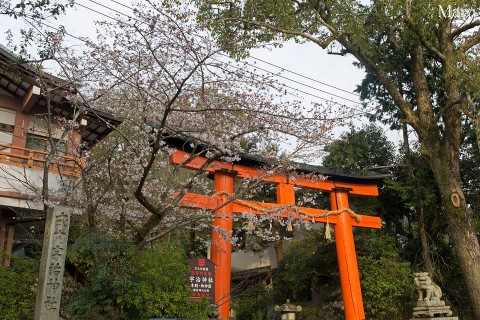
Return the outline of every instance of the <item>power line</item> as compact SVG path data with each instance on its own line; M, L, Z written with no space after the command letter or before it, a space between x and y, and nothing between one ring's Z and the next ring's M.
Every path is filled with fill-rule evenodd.
M303 94L332 103L338 105L342 107L345 107L358 112L361 114L366 115L370 115L369 113L363 110L360 110L354 107L339 103L339 102L331 100L327 98L316 95L302 90L297 88L295 88L283 83L282 86L284 87ZM231 65L233 67L237 69L241 69L241 68L237 66ZM212 59L221 62L221 61L214 58L210 58ZM253 72L249 71L247 72L251 73ZM352 101L355 103L357 102ZM353 100L348 100L351 101Z
M51 25L43 20L39 20L38 23L43 25L49 28L57 31L63 34L67 35L72 38L76 39L86 44L90 44L92 43L88 41L72 34L66 31L65 29Z
M251 58L258 61L295 75L317 83L340 91L347 93L356 97L361 97L357 94L352 92L332 85L318 80L301 74L283 67L276 65L272 63L253 56L248 56ZM303 83L284 76L276 75L279 77L313 89L354 103L358 103L357 101L349 100L348 98L342 97L337 95L308 85ZM272 71L268 71L264 69L247 62L243 62L254 68L256 68L269 73L276 74ZM88 0L91 2L101 5L101 6L118 13L124 14L116 10L107 6L100 4L93 0ZM119 2L115 0L109 0L128 9L133 10L133 8ZM226 54L220 54L226 57L231 58Z
M262 68L251 64L247 62L242 62L249 66L260 70L265 72L276 76L292 82L320 92L328 94L332 96L357 104L360 102L352 100L351 99L328 92L315 87L309 85L290 78L280 75L268 70ZM222 54L221 55L228 57L228 55Z
M110 1L122 6L131 10L133 10L133 8L117 1L115 0L110 0Z
M88 0L100 6L117 13L128 17L140 22L145 23L145 22L140 21L137 19L119 11L103 4L97 2L93 0ZM133 11L133 8L128 6L112 0L112 1L129 9ZM87 6L82 5L77 2L77 4L81 5L83 7L93 11L94 10L86 7ZM97 11L94 12L96 12L103 15L104 14ZM112 19L117 20L111 17L108 17Z
M277 74L271 71L253 65L247 62L243 62L252 67L263 71L273 75L287 80L304 86L330 95L353 103L357 104L360 103L347 98L333 94L300 82ZM369 115L369 113L351 106L346 105L333 100L310 93L297 88L292 87L284 83L283 84L284 87L300 93L306 95L319 99L344 107L351 109L360 113L364 115ZM42 21L41 23L48 27L58 31L60 31L69 36L85 43L89 44L90 42L86 40L67 32L61 28L55 27ZM119 20L109 15L102 12L89 7L77 2L76 4L88 10L118 22L120 22ZM137 19L126 14L104 5L100 4L100 5L117 13L124 15L129 18L137 21L141 23L145 23L146 22ZM231 65L233 67L239 69L241 68L237 66ZM132 8L122 4L121 5L125 7L132 9ZM88 0L94 3L98 4L97 2L92 0ZM224 56L229 58L226 54L220 54ZM220 62L219 60L212 58L213 59ZM111 0L116 3L118 2ZM251 71L248 72L252 73Z
M296 80L280 75L247 62L243 62L253 68L255 68L273 75L286 80L323 93L329 94L330 96L345 100L359 105L359 102L350 99L312 86ZM252 56L251 58L261 62L275 67L288 72L323 85L345 92L358 97L358 95L343 89L334 86L300 74L296 72L287 69ZM89 1L107 9L117 13L125 16L141 23L146 23L143 21L105 5L93 0L89 0ZM97 10L96 10L77 2L77 4L91 11L106 17L115 21L118 21L118 19ZM311 96L325 100L329 100L325 98L314 95L301 90L287 86L292 89ZM129 9L133 11L135 9L122 3L115 0L110 0L110 1ZM230 58L227 54L219 54L229 58Z
M280 66L264 60L250 55L249 58L256 60L263 63L274 67L287 72L306 79L328 87L347 93L356 97L360 97L360 95L344 89L338 87L318 80L304 75L299 73ZM115 0L109 0L112 2L122 6L131 10L133 10L133 8ZM118 13L123 14L116 10L104 5L100 5L106 8ZM90 1L98 4L98 2L92 0L88 0ZM230 58L227 54L221 54L229 58ZM341 97L345 100L346 98ZM256 67L255 65L251 67ZM261 68L257 67L258 68L262 70ZM292 81L294 80L289 79ZM326 91L321 91L324 92ZM357 103L359 102L354 102Z
M256 57L252 56L249 57L253 59L272 66L280 69L293 74L309 80L318 83L332 88L349 94L357 97L361 97L357 94L349 91L320 81L310 77L301 74L296 72L277 65L271 63Z

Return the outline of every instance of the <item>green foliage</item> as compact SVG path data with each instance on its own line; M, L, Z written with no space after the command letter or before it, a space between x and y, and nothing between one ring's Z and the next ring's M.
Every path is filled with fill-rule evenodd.
M75 267L77 279L82 280L83 284L68 302L66 307L71 319L143 319L151 317L188 317L198 319L206 319L211 311L206 301L194 302L189 298L189 289L186 285L186 258L182 249L166 244L160 244L144 250L140 252L136 252L130 243L105 235L87 235L77 241L70 249L68 253L68 262Z
M200 319L206 318L211 311L208 307L206 301L195 303L189 298L190 290L185 284L185 279L188 269L185 256L182 249L166 244L162 244L153 247L141 252L134 262L134 269L136 270L135 285L132 289L128 291L124 297L126 308L138 310L138 318L159 317L184 317Z
M302 34L308 34L315 35L307 39L321 44L331 36L323 26L320 17L328 21L331 19L355 35L356 28L364 28L360 23L355 23L355 19L361 14L361 8L351 1L323 1L257 0L221 2L208 0L193 0L199 9L198 17L202 21L207 22L218 42L223 49L234 55L240 56L246 55L249 49L268 43L280 46L283 41L290 39L298 41L306 41Z
M406 311L410 311L408 307L410 305L414 288L412 278L413 271L409 263L400 257L399 253L401 250L395 238L389 235L377 230L372 231L368 230L360 234L356 237L356 241L358 253L358 262L361 275L361 279L363 298L366 315L368 319L376 319L381 320L386 319L397 320L406 319L409 315Z
M374 230L360 232L355 236L365 311L368 319L386 319L399 320L408 317L409 306L414 291L412 277L413 272L409 262L405 261L401 256L402 249L394 237L382 231ZM318 231L306 232L304 239L293 241L287 252L274 279L274 290L275 300L279 303L293 296L302 301L309 301L313 292L319 297L318 306L310 308L310 313L315 314L316 319L333 319L344 316L339 308L341 297L339 282L335 243L326 241ZM328 312L329 316L325 317Z
M38 265L36 261L29 259L24 259L12 257L11 263L11 267L5 267L0 263L0 288L2 288L2 292L0 295L0 319L5 320L31 320L34 313L36 294L35 290L38 276Z
M267 310L268 306L272 304L271 297L271 292L264 288L262 284L257 283L257 284L250 287L244 291L239 295L234 297L232 303L232 307L234 308L236 316L236 320L260 320L267 319Z
M268 20L273 19L275 24L279 27L286 27L291 24L296 24L293 12L293 8L289 0L272 1L264 0L253 0L243 1L243 7L239 0L227 6L222 4L218 5L209 1L193 0L199 6L199 19L205 21L210 21L211 15L214 11L214 19L222 19L224 23L210 25L211 29L222 47L229 52L236 55L241 56L246 54L245 48L251 48L255 46L257 41L266 42L279 41L289 37L286 35L279 34L268 29L263 29L251 23L252 20L260 18L263 20ZM242 17L246 18L244 22L230 20L232 17Z
M359 128L351 127L349 132L342 134L341 137L325 147L325 151L328 152L323 161L323 166L334 169L361 171L370 168L386 166L390 166L395 164L395 152L393 144L389 141L380 127L374 124L370 124ZM402 227L400 222L407 212L404 207L404 199L400 197L396 191L383 187L378 198L350 197L350 205L355 211L372 215L382 215L387 227L396 233L402 232ZM391 169L383 168L381 172L391 173L396 171ZM390 179L384 179L387 183Z
M356 243L366 316L370 319L402 319L409 316L405 312L413 292L412 269L409 262L405 261L400 255L407 256L394 237L388 234L389 229L382 231L375 230L371 231L364 230L356 235ZM396 224L410 214L410 209L420 203L427 208L438 209L438 191L424 158L418 156L411 159L416 162L413 180L403 167L392 171L392 179L386 180L388 186L382 190L382 195L377 203L361 201L363 199L352 199L352 205L356 205L361 207L362 212L375 211L384 209ZM353 128L338 140L324 149L329 152L324 161L325 166L338 169L359 170L369 167L393 164L394 158L394 151L393 146L386 138L381 128L373 124L363 127L360 131ZM404 234L402 228L396 228L394 234ZM408 258L416 259L411 253Z
M387 181L388 188L398 193L404 203L404 208L407 209L418 206L428 209L437 213L441 211L438 187L434 179L433 174L427 163L426 158L415 152L412 152L410 156L411 167L400 167L396 170L394 170L392 179L388 180Z
M302 240L293 239L280 264L279 271L275 276L274 280L275 288L275 300L279 303L284 303L287 298L294 296L301 300L308 300L311 296L311 288L316 288L325 285L331 284L338 285L338 270L335 243L325 240L323 235L317 230L313 231L305 232L305 236Z
M345 318L344 312L341 307L330 304L325 306L302 306L302 312L297 315L297 319L302 320L308 320L312 319L319 320L344 320Z
M394 213L398 222L409 221L411 225L396 229L397 234L410 238L408 243L406 243L406 253L410 255L409 260L416 265L423 265L424 261L421 252L419 238L414 236L418 234L417 222L418 220L417 213L421 212L427 231L432 241L430 248L433 253L436 249L433 240L437 239L441 242L446 232L445 218L443 209L441 203L439 191L432 172L427 163L427 159L416 152L412 151L409 158L410 166L401 166L392 171L392 178L386 181L386 191L390 197L382 197L382 203L388 206L391 198L395 197L400 199L396 209L389 206L389 212ZM400 160L405 163L404 159Z
M73 265L75 272L74 276L84 284L75 293L72 301L64 301L67 305L67 309L72 315L72 319L122 319L126 318L126 314L122 309L122 304L117 300L121 297L126 294L133 285L133 279L134 271L130 263L129 263L133 254L133 247L127 243L118 240L108 235L97 235L89 234L77 240L69 249L67 255L68 264Z
M477 227L477 231L480 235L480 164L480 144L477 142L480 141L480 137L476 136L473 126L466 126L463 132L464 140L461 157L461 168L462 180L464 184L464 189L465 195L469 204L476 219Z
M325 151L329 154L323 159L323 166L328 168L348 170L354 170L358 171L370 167L390 165L394 160L394 148L392 143L388 141L381 128L374 124L371 124L358 129L352 126L349 132L342 134L340 138L325 147Z

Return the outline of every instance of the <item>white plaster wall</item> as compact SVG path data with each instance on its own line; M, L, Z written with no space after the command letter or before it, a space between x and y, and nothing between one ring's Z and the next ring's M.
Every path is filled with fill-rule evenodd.
M37 169L25 168L13 165L4 164L0 164L0 190L3 191L18 192L23 194L32 195L35 189L40 190L43 183L43 171ZM53 190L58 189L60 185L60 178L59 174L53 173L49 173L49 188Z
M43 210L44 206L40 199L43 182L43 171L37 169L25 168L13 165L4 164L0 164L0 192L10 192L26 196L31 198L19 198L18 195L0 194L0 207L22 208L26 208L34 210ZM79 182L78 177L58 174L49 172L49 189L50 195L55 195L55 192L66 192L75 193L80 196L81 189L70 187L75 183ZM72 207L64 206L57 203L55 206L59 206L72 210ZM70 194L69 196L74 197L75 195Z
M270 245L267 249L259 253L255 254L250 251L238 251L232 253L232 265L231 269L232 273L264 267L270 266L274 267L276 266L275 255L275 251ZM271 265L274 264L274 266Z

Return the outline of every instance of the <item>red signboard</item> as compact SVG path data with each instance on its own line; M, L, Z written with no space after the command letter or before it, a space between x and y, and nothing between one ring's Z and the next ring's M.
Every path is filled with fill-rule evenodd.
M215 289L214 282L215 268L215 264L208 259L203 256L198 256L188 261L189 270L187 277L187 282L192 291L191 297L199 299L206 298L211 304L215 304L215 295L214 297Z

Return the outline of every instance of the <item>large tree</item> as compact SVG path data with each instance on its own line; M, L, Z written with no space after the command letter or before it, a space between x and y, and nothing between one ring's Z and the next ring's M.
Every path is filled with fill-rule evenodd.
M310 41L325 49L332 43L339 43L342 47L338 54L354 56L367 72L367 90L363 92L365 98L379 97L384 110L404 121L413 128L418 138L422 154L426 156L439 188L452 243L458 256L476 318L480 318L480 246L464 194L460 172L460 152L463 117L468 116L478 125L479 76L478 71L480 33L479 2L473 0L461 2L444 0L431 1L377 0L368 2L362 1L255 0L222 2L210 0L199 0L195 2L200 9L200 18L209 25L224 48L237 55L244 54L259 43L278 42L293 38L300 41Z

